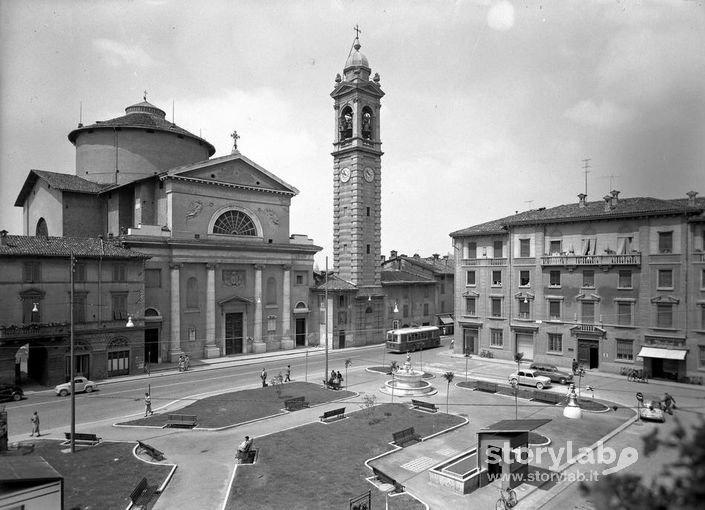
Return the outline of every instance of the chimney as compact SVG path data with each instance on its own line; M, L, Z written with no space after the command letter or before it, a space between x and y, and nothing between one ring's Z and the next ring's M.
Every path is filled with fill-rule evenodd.
M386 257L383 253L381 256L381 262L384 263L386 259Z
M690 191L686 193L688 197L688 203L687 201L688 206L695 207L696 205L696 197L698 193L699 192L694 191Z
M611 204L612 198L612 196L610 195L605 195L603 198L605 202L605 209L604 207L605 212L610 212L612 208Z
M438 261L440 256L440 254L436 253L432 254L432 256L434 261Z
M393 259L397 257L397 253L399 253L395 250L391 250L390 253L390 259Z
M618 198L620 191L614 190L611 191L612 199L612 207L615 208L618 204L619 199Z
M579 195L578 193L579 203L579 207L582 208L586 207L586 202L587 194L581 193Z
M7 239L6 239L8 232L7 230L1 230L0 233L0 246L6 246L7 244Z

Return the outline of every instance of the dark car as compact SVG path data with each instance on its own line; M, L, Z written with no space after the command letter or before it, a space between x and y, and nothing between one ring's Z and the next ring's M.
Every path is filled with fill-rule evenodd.
M22 399L24 395L22 388L18 386L14 385L4 384L0 384L0 400L9 400L18 401Z
M534 363L529 367L539 372L539 374L550 378L552 382L557 382L561 384L570 384L573 380L573 375L569 370L560 369L554 365L541 363Z

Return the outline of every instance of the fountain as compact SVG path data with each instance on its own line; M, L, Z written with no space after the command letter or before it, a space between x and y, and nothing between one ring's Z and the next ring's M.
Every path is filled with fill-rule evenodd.
M402 368L397 370L393 375L392 379L385 382L384 386L380 388L380 391L389 395L402 397L409 396L425 396L436 394L437 390L428 382L423 379L424 372L412 369L410 354L407 354L407 358Z

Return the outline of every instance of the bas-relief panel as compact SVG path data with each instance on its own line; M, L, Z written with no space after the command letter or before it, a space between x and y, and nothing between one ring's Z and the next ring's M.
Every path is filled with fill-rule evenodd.
M224 285L232 287L244 287L246 284L246 270L222 270L222 280Z

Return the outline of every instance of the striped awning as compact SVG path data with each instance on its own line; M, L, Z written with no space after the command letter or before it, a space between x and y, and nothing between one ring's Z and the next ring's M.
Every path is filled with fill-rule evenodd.
M686 350L669 349L665 348L645 347L642 347L638 355L639 357L658 358L662 359L683 360L686 358L687 352Z

